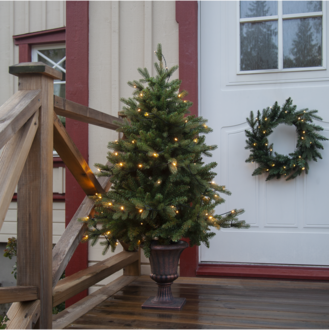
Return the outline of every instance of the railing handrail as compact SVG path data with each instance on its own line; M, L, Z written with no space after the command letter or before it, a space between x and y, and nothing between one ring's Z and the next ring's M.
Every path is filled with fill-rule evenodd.
M51 328L51 315L48 311L52 296L56 304L63 301L63 287L67 286L69 291L64 296L70 297L122 268L127 279L120 279L111 286L106 286L99 297L104 297L104 292L114 292L140 275L140 253L123 252L82 271L89 279L75 284L72 280L80 274L67 277L59 286L57 283L79 243L86 229L86 225L76 220L93 214L94 202L87 196L107 192L110 188L110 180L106 176L97 180L79 151L58 119L56 114L98 126L114 130L118 128L122 119L56 96L50 98L49 93L53 87L53 79L58 79L59 73L55 70L42 63L24 63L10 67L9 72L19 77L20 90L5 103L0 109L0 148L5 145L0 160L0 179L4 183L0 188L0 230L2 225L1 216L5 217L11 198L8 197L17 184L18 179L23 172L24 177L21 196L28 196L33 201L34 193L28 191L31 174L33 178L39 175L37 182L38 192L32 204L41 208L34 223L39 236L35 236L30 243L25 232L30 220L18 204L18 213L21 217L19 223L19 245L27 247L27 260L31 255L30 246L34 245L41 255L34 268L29 265L26 269L22 256L18 259L19 285L11 288L0 288L1 299L1 303L7 302L33 300L22 304L18 302L13 303L7 314L10 320L8 324L8 328L32 328L40 317L40 327ZM51 271L49 267L48 252L42 251L44 242L52 242L51 224L47 222L51 218L48 205L46 211L41 211L44 207L40 199L40 192L50 191L47 185L52 181L52 173L49 168L50 164L48 155L52 154L52 146L43 140L51 141L54 130L54 147L87 195L80 207L65 230L60 240L52 251L53 261ZM47 155L47 161L43 160L35 166L38 170L43 167L43 180L33 167L33 157L35 154L40 159L42 153ZM27 213L32 214L31 202L20 201L22 206L28 208ZM50 282L53 293L49 298L49 286L38 280L39 276L43 276L43 281ZM77 304L76 313L70 314L70 318L81 314ZM57 315L55 324L65 324L59 320L61 315ZM49 193L46 199L47 206L53 195ZM24 163L28 162L28 167L23 169ZM21 297L17 295L17 290L21 290ZM43 145L48 150L41 150ZM47 129L41 127L46 124ZM29 155L31 149L33 155Z

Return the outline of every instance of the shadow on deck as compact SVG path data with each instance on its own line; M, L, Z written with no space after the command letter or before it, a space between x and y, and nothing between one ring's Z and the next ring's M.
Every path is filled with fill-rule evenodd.
M72 329L95 328L99 329L124 328L162 329L247 328L329 328L329 282L323 282L255 279L201 278L180 278L173 283L172 290L174 297L184 297L188 300L181 311L173 311L142 309L141 305L148 297L156 295L157 285L148 276L141 276L66 328Z

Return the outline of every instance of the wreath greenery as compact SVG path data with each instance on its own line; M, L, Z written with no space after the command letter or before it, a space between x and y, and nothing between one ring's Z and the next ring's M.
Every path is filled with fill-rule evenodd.
M293 100L289 97L281 108L276 101L272 107L264 108L261 114L258 110L256 119L252 110L247 121L252 130L245 130L247 138L246 142L247 144L246 149L250 149L251 153L246 162L255 162L259 165L255 170L252 175L268 174L266 181L275 178L279 179L282 175L288 180L293 179L304 172L307 174L309 170L309 166L308 161L312 160L317 161L317 158L322 159L319 149L323 149L323 145L319 141L329 140L318 133L324 129L320 126L312 124L313 119L322 120L319 116L315 115L318 111L305 109L296 111L296 105L292 105ZM279 124L293 125L296 127L297 139L296 150L288 156L279 154L273 151L273 144L269 144L268 137Z

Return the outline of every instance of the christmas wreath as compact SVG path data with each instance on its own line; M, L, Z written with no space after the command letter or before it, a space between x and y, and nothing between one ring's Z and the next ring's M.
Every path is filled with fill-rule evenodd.
M266 181L275 178L279 179L282 176L287 177L286 180L294 179L303 172L308 173L309 169L308 161L312 160L317 161L317 158L322 159L319 149L323 149L323 145L318 141L329 140L317 132L324 130L321 126L313 124L313 119L321 120L323 119L316 115L317 110L313 110L303 109L296 112L296 105L292 105L292 99L289 97L281 108L276 101L272 107L264 108L261 114L258 110L256 119L252 110L247 121L252 130L245 130L247 138L246 142L247 144L246 149L250 149L251 153L246 162L255 162L259 165L255 170L252 175L268 174ZM295 125L297 133L297 139L296 150L288 155L283 155L273 152L273 144L269 144L268 137L279 124Z

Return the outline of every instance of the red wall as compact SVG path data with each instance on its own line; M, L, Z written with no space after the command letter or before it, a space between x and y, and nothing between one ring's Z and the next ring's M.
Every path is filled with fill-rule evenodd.
M66 99L88 106L89 104L88 74L89 70L89 1L67 1L66 4L66 68ZM85 196L85 194L67 168L66 170L66 225L69 223ZM88 162L88 124L80 122L67 118L66 121L66 129L86 161ZM88 243L81 243L77 249L66 269L67 276L75 273L80 270L88 267ZM70 299L66 302L66 306L69 306L87 295L87 289L81 293Z

